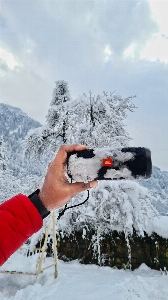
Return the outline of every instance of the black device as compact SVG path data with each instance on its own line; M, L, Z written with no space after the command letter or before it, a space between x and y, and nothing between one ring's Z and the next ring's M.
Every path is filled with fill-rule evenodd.
M68 153L67 164L67 173L69 177L73 180L77 182L87 182L93 180L108 180L129 179L145 179L150 177L152 173L152 169L151 152L148 148L140 147L129 147L115 150L109 148L91 149L84 150L80 151L76 151Z

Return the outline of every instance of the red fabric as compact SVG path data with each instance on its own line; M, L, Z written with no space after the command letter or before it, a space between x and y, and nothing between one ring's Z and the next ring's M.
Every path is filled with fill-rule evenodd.
M41 228L43 224L43 220L38 211L27 196L20 194L6 201L0 205L0 266L27 240L30 236L36 232Z

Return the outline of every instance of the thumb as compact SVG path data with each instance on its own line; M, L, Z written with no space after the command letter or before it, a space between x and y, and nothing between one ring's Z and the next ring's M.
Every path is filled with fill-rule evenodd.
M78 182L71 184L72 192L73 192L73 196L77 195L79 193L92 188L96 187L98 185L98 181L94 180L94 181L87 182L89 183Z

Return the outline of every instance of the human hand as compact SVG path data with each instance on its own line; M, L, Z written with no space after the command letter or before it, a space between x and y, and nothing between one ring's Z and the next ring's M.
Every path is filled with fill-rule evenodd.
M69 182L65 175L66 171L66 161L68 152L85 150L87 147L83 145L62 145L59 149L55 157L51 162L48 167L48 169L45 178L44 183L40 191L39 196L40 199L48 211L58 208L64 205L73 197L79 193L94 187L98 186L98 181L94 180L87 183L79 182L73 183L69 183Z

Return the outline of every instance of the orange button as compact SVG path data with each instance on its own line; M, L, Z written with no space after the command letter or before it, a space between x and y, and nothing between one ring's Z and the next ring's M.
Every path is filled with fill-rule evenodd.
M113 164L112 158L104 158L102 162L102 165L105 167L111 167Z

